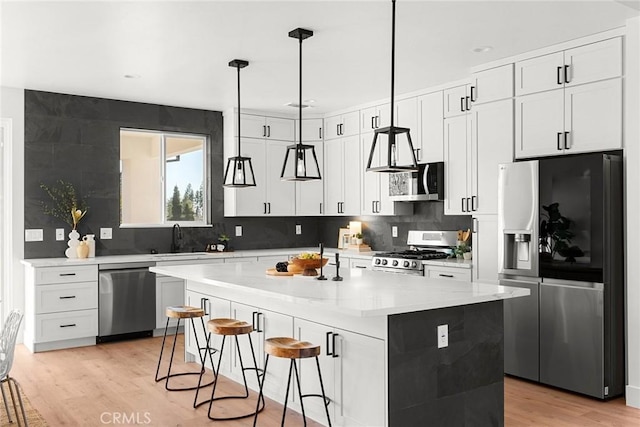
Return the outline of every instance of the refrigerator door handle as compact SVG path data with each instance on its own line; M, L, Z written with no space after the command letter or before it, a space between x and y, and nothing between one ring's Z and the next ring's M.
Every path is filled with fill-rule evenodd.
M549 279L543 278L542 284L546 286L561 287L565 287L581 289L592 289L598 291L602 291L605 287L604 283L589 282L585 282L565 280L559 280Z

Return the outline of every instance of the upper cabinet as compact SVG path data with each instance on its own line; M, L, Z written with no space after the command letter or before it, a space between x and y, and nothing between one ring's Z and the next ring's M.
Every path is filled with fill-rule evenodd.
M349 136L358 135L360 130L360 116L359 111L353 111L353 112L327 117L325 120L325 134L324 138L326 140Z
M417 132L417 140L414 140L414 147L416 150L416 158L419 163L439 162L444 161L444 127L443 120L444 114L443 95L443 91L438 91L417 97L416 101L418 125Z
M324 192L323 187L324 183L323 160L324 156L323 149L323 119L303 119L302 124L302 143L314 146L320 172L323 179L319 180L301 181L295 183L295 212L296 216L316 216L324 214ZM299 120L296 120L296 131L295 140L298 141L299 137Z
M622 51L620 38L616 38L516 63L517 93L524 96L517 96L515 112L516 123L515 154L516 158L560 155L622 148ZM550 77L549 69L554 70Z
M355 135L324 141L324 179L325 205L323 213L327 215L349 216L360 215L360 192L362 176L359 137Z
M268 117L243 113L241 116L241 136L247 138L256 138L276 140L287 141L294 141L294 120L283 118ZM237 129L237 121L236 123L236 131Z
M361 120L360 118L361 133L372 132L379 128L385 127L390 125L390 116L391 112L389 102L381 105L360 110Z
M516 63L516 96L524 95L544 91L578 85L622 76L622 39L618 37L614 38L526 60Z
M313 118L311 119L302 119L302 139L303 143L317 142L323 140L323 119ZM300 125L300 120L296 118L295 123L295 130L294 141L298 141L299 137Z

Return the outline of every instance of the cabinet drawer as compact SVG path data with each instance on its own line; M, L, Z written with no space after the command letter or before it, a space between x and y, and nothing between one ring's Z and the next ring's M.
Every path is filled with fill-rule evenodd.
M451 267L439 267L427 266L425 269L425 276L429 278L440 279L446 279L464 281L471 281L471 269L464 268L466 269Z
M367 269L371 269L371 262L370 260L356 259L351 259L350 264L350 268Z
M78 310L95 309L98 307L98 287L97 282L79 282L81 283L62 284L58 284L36 287L35 292L35 313L39 314Z
M78 282L97 281L98 279L98 272L97 265L90 265L86 266L73 266L55 267L37 268L35 271L35 285L45 284L68 283Z
M79 338L97 336L98 332L98 309L91 309L91 310L35 315L35 342L39 343L45 342L74 339Z

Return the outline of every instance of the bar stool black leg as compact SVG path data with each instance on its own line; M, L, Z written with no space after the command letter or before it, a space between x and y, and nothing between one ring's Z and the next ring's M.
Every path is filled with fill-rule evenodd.
M259 378L259 394L257 402L255 414L254 418L253 427L256 427L258 414L259 412L258 410L261 399L263 403L263 409L264 407L264 403L263 388L266 377L268 363L269 359L269 355L267 354L265 359L265 363L263 372L262 376L262 380L261 382Z
M236 346L238 353L239 361L240 363L242 376L245 389L245 394L243 397L245 398L249 396L249 391L245 373L245 370L242 358L242 352L241 352L238 340L238 336L235 336ZM249 342L251 342L251 338L247 335Z
M328 406L330 402L328 400L326 396L323 383L320 366L318 356L315 357L317 367L320 384L323 401L325 408L326 416L327 414L328 427L332 427L332 426L329 414Z
M157 367L155 378L155 381L158 382L162 380L163 378L158 377L164 348L167 334L168 327L170 318L168 316L167 319L164 332L162 345L160 354Z
M291 361L287 382L287 385L284 403L281 425L282 426L284 426L284 424L286 413L288 397L291 381L293 367L294 361L292 358ZM263 382L264 384L264 379Z
M306 427L306 416L303 401L303 397L298 372L296 361L295 359L291 359L291 363L293 367L296 381L300 400L300 404L303 418L303 423L305 427ZM283 420L283 426L284 424L284 418Z
M172 349L168 370L165 383L165 388L166 390L170 390L169 386L168 385L169 379L171 376L171 369L177 341L178 334L180 322L180 318L179 317L177 323L176 327L176 331L174 335L174 339Z

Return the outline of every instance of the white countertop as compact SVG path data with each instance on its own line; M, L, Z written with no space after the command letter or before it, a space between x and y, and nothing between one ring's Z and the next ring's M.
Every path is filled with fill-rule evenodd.
M90 265L137 262L156 262L165 261L227 259L252 257L271 256L283 255L283 256L296 254L302 252L318 252L318 247L305 247L303 248L263 249L255 250L244 250L228 252L204 252L149 254L115 255L111 256L98 256L94 258L77 259L63 258L41 258L27 259L21 260L22 264L34 267L47 267L77 265ZM340 253L341 257L364 259L370 259L377 252L357 252L332 248L325 248L326 254L331 254Z
M423 265L427 265L447 267L464 268L468 269L472 268L473 262L472 260L468 260L453 258L448 258L446 259L426 260L421 262Z
M343 282L325 281L318 281L311 277L295 276L269 276L264 273L271 263L252 263L214 264L200 264L185 266L157 266L149 269L154 272L240 292L249 293L292 303L305 305L315 308L355 316L379 316L465 305L530 295L528 289L508 287L485 283L430 279L421 276L401 275L357 269L342 269L341 274L345 277Z

